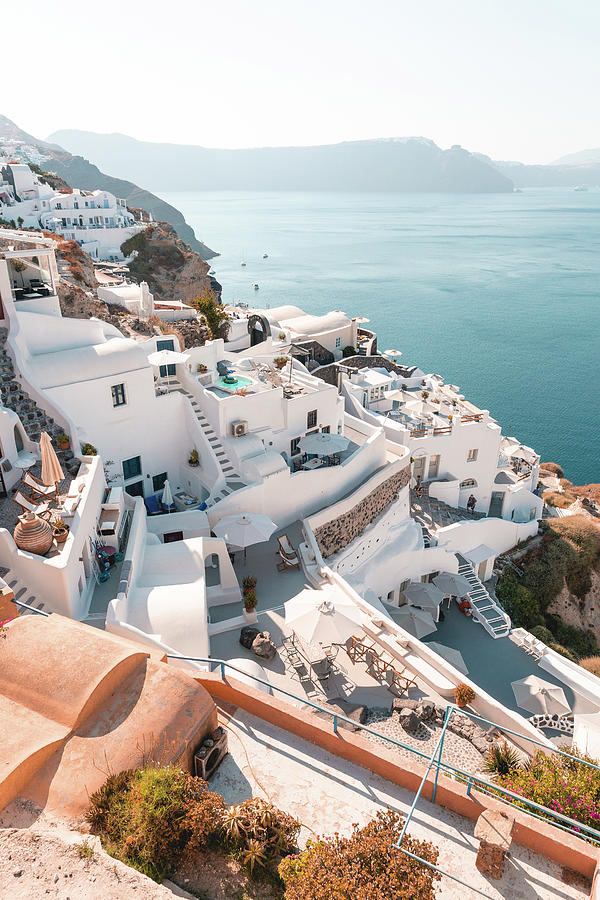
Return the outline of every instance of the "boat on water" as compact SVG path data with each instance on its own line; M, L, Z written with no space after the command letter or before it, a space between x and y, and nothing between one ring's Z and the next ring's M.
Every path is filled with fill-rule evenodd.
M257 283L254 284L254 289L255 291L259 290L259 284Z
M246 266L246 263L243 259L240 264L242 268Z
M588 186L586 185L578 185L573 189L577 192L587 192L588 190Z
M268 258L268 254L265 252L264 254L263 252L263 257L261 258L266 259Z
M216 274L214 269L211 268L209 271L209 275L212 276L214 276Z

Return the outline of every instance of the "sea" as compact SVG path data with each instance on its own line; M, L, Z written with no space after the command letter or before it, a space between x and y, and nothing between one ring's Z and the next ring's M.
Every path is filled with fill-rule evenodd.
M268 307L292 304L317 315L333 309L368 317L378 336L379 349L401 349L402 363L440 374L480 408L489 409L506 433L535 448L544 460L558 461L574 484L600 481L600 190L550 189L528 189L512 194L417 194L274 192L179 192L160 195L183 212L198 237L221 255L211 261L226 302L241 301Z

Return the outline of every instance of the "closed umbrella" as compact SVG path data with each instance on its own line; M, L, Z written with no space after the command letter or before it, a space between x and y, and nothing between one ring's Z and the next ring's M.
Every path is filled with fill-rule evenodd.
M171 512L174 504L172 492L170 486L168 479L166 479L164 483L162 495L162 504Z
M224 539L227 543L236 547L244 548L244 558L246 555L246 548L255 544L267 541L276 529L276 525L268 516L260 514L243 513L223 517L215 526L213 530L216 536Z
M437 628L430 613L425 610L418 609L409 605L405 605L393 611L393 618L396 623L414 636L420 639L436 631Z
M546 681L533 674L525 678L511 683L516 702L522 708L534 714L563 715L570 713L570 707L563 690L561 687Z
M424 609L436 610L439 606L444 596L443 592L433 584L429 583L418 582L409 584L403 592L405 596L412 605L420 607Z
M446 595L450 595L460 597L466 596L473 588L467 579L463 576L455 573L446 572L442 572L433 579L433 583Z
M301 638L310 643L317 641L322 644L343 643L360 629L364 617L358 607L343 595L333 590L314 590L306 589L284 604L285 612L285 623Z
M49 436L44 430L40 436L41 466L41 480L46 486L50 486L54 485L58 495L58 482L62 481L65 477Z
M428 642L427 646L434 650L439 655L446 659L455 668L464 674L468 674L468 670L461 653L453 648L447 646L434 641L435 642Z
M349 439L341 435L322 432L308 435L300 439L299 448L305 453L322 457L329 456L336 453L339 453L348 448Z

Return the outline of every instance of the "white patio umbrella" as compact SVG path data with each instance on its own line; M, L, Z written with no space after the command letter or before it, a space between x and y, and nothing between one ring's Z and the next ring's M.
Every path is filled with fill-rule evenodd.
M186 362L190 358L189 354L178 352L173 350L163 349L152 353L147 356L148 362L153 366L157 367L174 365ZM166 375L168 379L170 376Z
M402 356L402 352L396 349L387 349L389 350L385 350L383 355L390 357L398 357Z
M354 319L357 323L358 324L366 324L370 322L370 319L366 317L361 315L361 316L354 317Z
M455 573L446 572L442 572L433 579L434 585L440 589L446 595L450 595L460 597L466 596L473 588L467 579L463 576Z
M215 535L224 539L227 543L236 547L244 548L244 556L246 556L246 548L257 543L261 543L269 539L278 526L266 515L250 513L243 513L223 517L213 528Z
M168 479L166 479L163 487L162 498L162 503L171 513L171 508L174 502L172 493Z
M43 431L40 438L41 466L41 480L45 486L50 486L54 485L58 494L58 483L64 479L64 474L50 438L47 433Z
M428 642L427 646L433 649L437 653L449 662L453 666L464 674L468 674L468 670L461 653L453 648L447 646L434 641L435 642Z
M341 435L322 432L307 435L300 440L299 447L303 453L315 455L323 457L342 452L348 447L349 439Z
M563 715L570 713L571 709L562 688L544 680L535 675L531 675L511 683L511 685L517 704L522 708L534 714Z
M428 413L432 412L431 408L427 403L422 400L413 399L408 401L404 404L403 411L412 417L419 418Z
M306 589L284 604L285 614L285 623L301 638L310 643L317 641L322 644L343 643L360 629L364 616L355 604L338 592L331 590L314 590Z
M424 610L418 609L409 605L406 605L399 608L394 613L393 617L395 622L411 634L420 639L429 634L435 632L437 628L430 613Z
M430 610L437 610L444 597L443 592L433 584L425 582L416 582L408 585L403 592L405 596L410 603L415 606Z

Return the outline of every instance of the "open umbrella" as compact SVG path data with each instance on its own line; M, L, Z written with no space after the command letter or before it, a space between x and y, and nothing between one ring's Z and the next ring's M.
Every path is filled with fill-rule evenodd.
M336 453L340 453L348 447L349 439L341 435L323 432L307 435L301 439L298 446L305 453L322 457L329 456Z
M41 481L47 486L55 486L58 496L58 482L62 481L65 477L49 436L45 431L43 431L40 438L41 464Z
M223 517L213 528L214 534L224 539L227 543L236 547L244 548L244 556L246 556L246 548L255 544L267 541L276 529L276 525L267 515L248 513L243 513Z
M173 350L163 349L149 354L147 358L149 363L153 366L158 367L180 364L186 362L189 358L189 354L178 352Z
M516 702L522 708L534 714L563 715L570 713L570 707L563 690L561 687L546 681L533 674L525 678L511 683Z
M385 350L383 355L390 357L398 357L402 356L402 352L396 349L387 349L389 350Z
M428 642L427 646L434 650L439 655L445 659L453 666L464 674L468 674L468 670L461 653L453 648L447 646L434 641L435 642Z
M460 597L466 596L474 588L464 576L454 573L446 572L442 572L433 579L433 584L441 590L446 595L450 595Z
M416 582L408 585L403 592L406 598L412 605L431 610L436 610L439 606L444 596L443 592L433 584L425 582Z
M437 628L430 613L424 610L418 609L409 605L405 605L393 611L393 619L398 625L419 639L436 631Z
M171 512L174 505L173 497L172 493L168 479L166 479L164 483L162 495L162 504Z
M359 630L364 617L358 607L342 594L333 590L317 590L305 589L284 604L285 614L285 623L301 638L310 643L317 641L322 644L343 643Z

